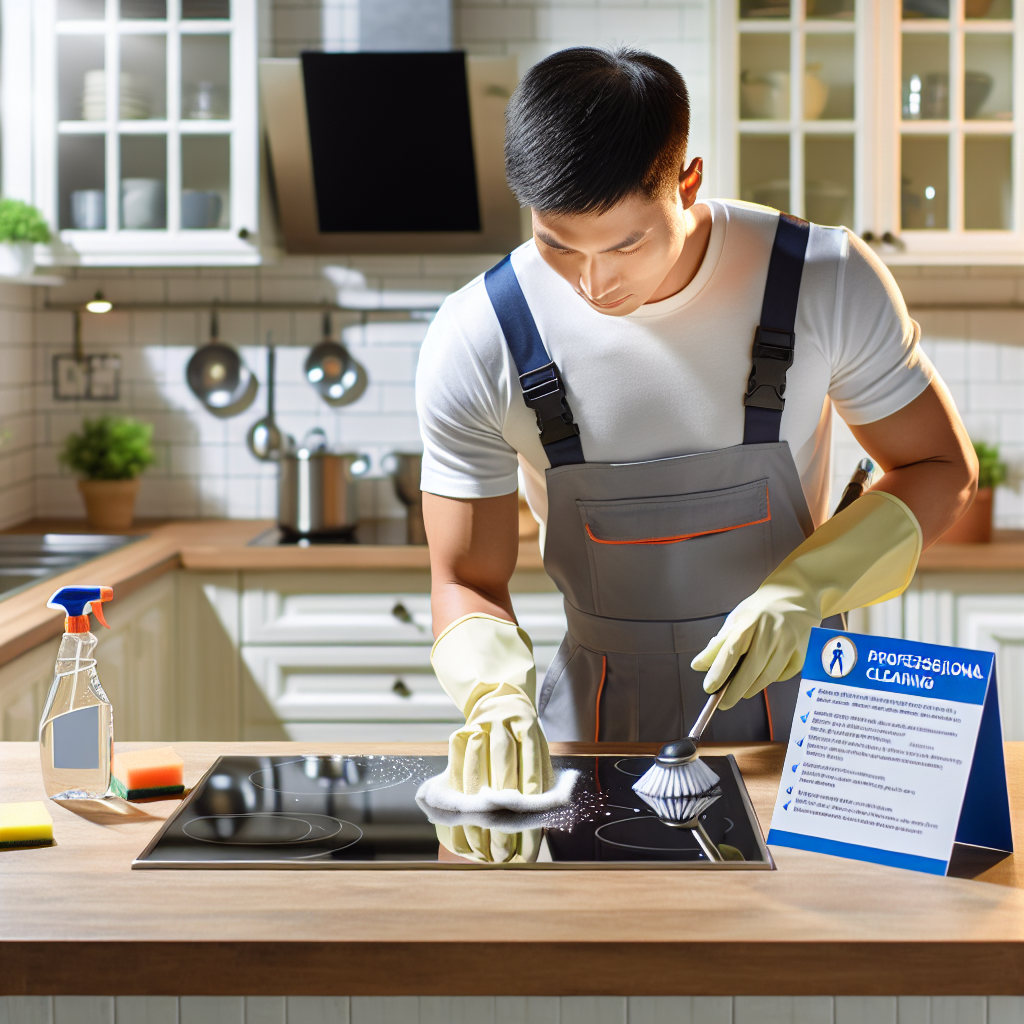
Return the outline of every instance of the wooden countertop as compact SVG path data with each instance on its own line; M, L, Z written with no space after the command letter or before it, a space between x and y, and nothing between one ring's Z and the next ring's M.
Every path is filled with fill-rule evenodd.
M129 533L143 536L135 542L2 600L4 613L0 618L0 666L61 632L64 617L59 612L45 608L47 599L59 587L85 581L115 587L115 600L176 568L210 571L347 570L430 570L427 546L370 544L267 547L249 547L249 542L275 525L271 520L186 520L139 522ZM80 520L33 520L5 533L96 533ZM529 540L521 543L517 569L543 571L543 565L537 541Z
M0 618L0 666L61 632L62 615L45 607L46 599L60 586L87 580L115 587L115 596L127 594L162 574L179 567L207 571L342 570L429 570L429 558L426 546L398 545L340 545L253 547L248 543L274 525L270 520L187 520L139 522L130 533L146 535L128 546L2 600L4 613ZM1024 531L1004 531L989 545L933 545L921 558L918 572L1024 572ZM33 520L4 533L95 532L80 520ZM537 540L521 541L517 569L531 571L544 571Z
M1024 994L1024 871L1017 857L960 864L960 877L938 877L781 848L773 849L777 872L555 871L130 871L130 864L177 803L145 804L99 824L51 803L57 847L0 853L0 994L680 994ZM769 820L784 753L782 745L708 746L735 752L763 829ZM36 744L0 743L0 801L43 799ZM309 753L308 743L178 743L192 785L219 753ZM1024 839L1024 742L1006 744L1015 842ZM317 752L443 753L443 745L316 745ZM604 745L602 751L654 751L654 747ZM556 752L594 752L590 745L555 745Z

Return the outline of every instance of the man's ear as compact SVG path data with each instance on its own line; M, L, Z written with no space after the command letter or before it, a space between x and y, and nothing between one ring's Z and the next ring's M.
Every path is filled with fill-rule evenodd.
M698 191L702 182L703 172L703 158L697 157L691 161L689 165L681 168L680 173L679 190L684 209L689 209L696 200Z

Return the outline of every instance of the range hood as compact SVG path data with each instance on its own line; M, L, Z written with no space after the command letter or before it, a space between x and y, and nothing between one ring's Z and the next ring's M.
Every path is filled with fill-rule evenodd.
M521 211L505 180L503 150L505 106L518 78L515 57L469 57L457 51L421 53L304 53L300 59L261 59L260 86L278 214L285 249L292 253L318 254L429 253L506 253L522 242Z

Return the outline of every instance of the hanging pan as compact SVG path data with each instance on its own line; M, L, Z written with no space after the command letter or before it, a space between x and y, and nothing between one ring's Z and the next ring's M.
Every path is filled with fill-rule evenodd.
M258 389L258 383L235 348L219 341L219 327L217 313L216 309L211 311L210 330L210 340L196 351L187 363L186 376L188 386L209 412L221 418L230 418L244 411L252 404Z
M306 378L327 404L336 407L348 405L356 401L365 392L368 382L368 376L364 367L355 360L344 345L333 339L330 312L325 310L323 317L323 339L310 350L304 366Z

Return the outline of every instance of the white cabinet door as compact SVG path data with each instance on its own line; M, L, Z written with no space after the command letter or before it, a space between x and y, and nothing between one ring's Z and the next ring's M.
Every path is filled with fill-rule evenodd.
M1024 140L1021 121L1024 91L1018 50L1024 38L1024 7L1009 0L724 0L716 5L715 151L707 166L709 194L735 197L779 208L823 224L843 224L878 246L877 253L889 264L1021 264L1024 251Z
M960 597L958 604L958 642L960 646L995 652L998 678L998 688L1004 740L1024 740L1024 595L974 595Z
M176 715L177 651L177 573L168 573L137 591L119 600L116 595L108 610L111 631L98 628L97 669L101 681L114 709L115 738L121 740L169 740L178 738Z
M919 588L911 589L898 598L859 611L849 624L854 631L862 630L874 634L930 643L991 651L995 653L1003 733L1006 740L1024 740L1024 593L992 594L960 593L945 587L929 587L926 582Z
M52 681L60 639L56 638L29 651L0 668L0 741L34 741L38 739L39 720Z
M242 596L242 644L394 644L433 645L429 594L409 592L369 593L323 593L301 588L300 579L291 590L270 585L246 587ZM564 635L566 624L561 594L555 593L514 593L512 600L517 619L536 644L559 643Z
M430 602L429 593L311 593L259 588L245 590L242 599L242 644L399 644L432 645Z
M241 650L246 679L242 688L246 736L275 723L317 722L401 724L436 722L449 723L448 732L464 718L440 686L431 668L428 647L378 645L372 646L286 646L246 645ZM538 678L542 678L558 647L552 645L535 646Z
M40 253L40 261L98 266L253 265L261 262L258 234L259 144L257 92L258 0L210 0L202 5L183 0L136 5L115 0L68 6L55 0L3 0L5 101L4 178L18 190L12 194L38 205L60 242ZM17 106L31 110L31 117L12 116Z

